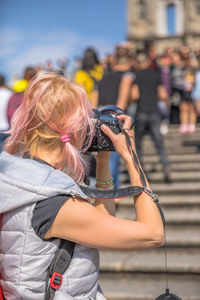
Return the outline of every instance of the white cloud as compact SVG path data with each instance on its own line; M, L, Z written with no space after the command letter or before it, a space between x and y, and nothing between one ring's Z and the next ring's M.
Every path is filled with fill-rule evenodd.
M15 28L11 27L5 27L7 28L0 27L0 35L1 41L0 54L0 58L6 58L6 57L15 53L16 49L22 40L23 39L23 35L20 31Z
M52 32L35 32L31 37L27 36L23 33L13 29L9 28L6 30L4 30L4 37L2 41L3 46L0 52L0 58L4 60L4 65L9 73L21 73L26 65L32 65L40 63L45 63L49 58L56 63L58 59L67 58L71 58L77 55L81 55L84 48L91 46L95 48L100 56L104 55L107 52L113 50L111 45L109 41L103 38L88 38L87 36L83 36L73 32L69 32L62 30L56 30Z

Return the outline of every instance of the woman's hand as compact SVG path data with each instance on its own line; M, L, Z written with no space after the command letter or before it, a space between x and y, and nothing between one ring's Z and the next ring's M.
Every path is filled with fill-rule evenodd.
M131 154L128 149L126 139L126 135L122 132L118 134L113 133L113 131L107 126L103 124L102 126L101 124L101 129L111 140L115 148L115 149L122 158L126 161L130 159L131 159ZM124 115L120 115L116 117L123 122L123 128L129 136L131 140L132 143L132 147L135 148L134 141L134 134L133 130L130 130L132 120L130 116Z

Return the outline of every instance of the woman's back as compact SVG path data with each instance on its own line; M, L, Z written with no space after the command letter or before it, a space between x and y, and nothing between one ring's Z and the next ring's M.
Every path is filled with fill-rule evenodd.
M58 172L49 166L33 160L12 156L4 152L0 154L0 165L2 172L0 175L1 188L1 192L6 199L3 210L1 232L0 246L0 251L2 258L0 262L1 282L6 299L18 299L19 294L22 299L40 299L44 298L44 294L46 281L46 272L48 267L54 256L61 239L55 239L52 241L44 241L41 231L45 228L43 223L46 219L45 214L50 217L49 207L47 199L58 194L66 194L65 198L74 193L80 197L87 199L72 179L62 172ZM67 295L77 298L81 295L86 295L80 299L88 299L89 295L92 299L96 299L98 290L98 278L99 258L97 250L76 244L71 263L67 271L63 277L64 282L69 284L63 284L56 295L65 300ZM37 206L42 200L45 207L35 214L35 210ZM43 222L36 223L35 218L43 218ZM9 167L15 164L17 172ZM37 234L40 232L40 238Z

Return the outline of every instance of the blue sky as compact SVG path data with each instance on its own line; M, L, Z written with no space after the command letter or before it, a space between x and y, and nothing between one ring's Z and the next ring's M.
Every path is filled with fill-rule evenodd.
M43 63L50 58L54 63L59 59L68 57L72 61L75 56L80 56L86 47L92 46L97 50L100 57L113 50L114 46L118 43L125 40L127 35L126 4L126 0L0 0L0 72L5 74L9 80L12 73L17 73L21 75L25 66Z

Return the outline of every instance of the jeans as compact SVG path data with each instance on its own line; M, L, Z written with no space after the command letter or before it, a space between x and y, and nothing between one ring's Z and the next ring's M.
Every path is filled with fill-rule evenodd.
M142 137L146 134L147 130L150 134L154 142L160 156L160 159L163 166L164 171L168 165L168 160L166 152L163 144L163 140L162 136L160 132L160 122L161 122L159 114L157 113L150 114L146 113L138 113L137 118L136 116L135 131L135 137L137 154L141 160L141 147Z
M119 188L120 182L120 167L119 169L120 163L120 157L118 153L116 152L111 152L109 164L111 173L113 178L114 186L115 189Z
M9 138L9 134L7 134L0 132L0 152L2 152L3 146L5 141L8 136Z

